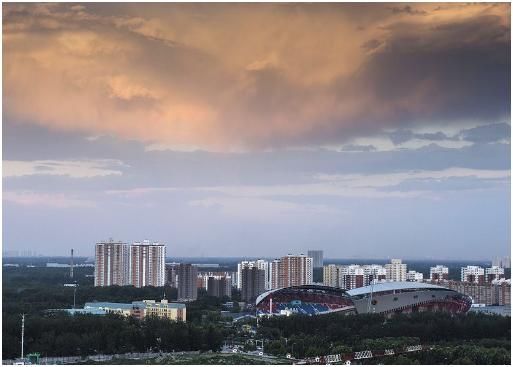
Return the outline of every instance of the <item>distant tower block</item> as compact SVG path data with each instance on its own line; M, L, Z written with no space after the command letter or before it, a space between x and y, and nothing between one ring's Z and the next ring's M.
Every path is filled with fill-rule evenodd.
M73 265L74 267L73 259L74 251L75 250L71 249L71 253L70 266L70 278L73 279Z

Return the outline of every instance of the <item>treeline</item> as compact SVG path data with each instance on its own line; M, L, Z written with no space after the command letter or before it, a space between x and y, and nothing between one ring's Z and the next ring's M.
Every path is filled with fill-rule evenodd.
M221 348L224 337L221 330L213 324L182 323L163 319L147 318L143 321L114 315L103 316L83 315L73 317L63 314L58 314L51 316L43 316L31 315L26 318L25 327L25 353L38 352L43 356L68 356L79 355L83 356L100 353L109 354L133 352L160 351L166 352L177 351L216 351ZM3 316L3 359L17 358L20 354L20 329L21 321L18 315Z
M69 269L55 268L11 268L3 270L3 314L39 313L48 309L71 308L73 304L74 287L63 287L67 283L73 283L69 276ZM177 300L177 289L169 287L149 287L137 288L129 286L94 287L93 279L85 276L92 273L92 269L84 268L76 268L74 279L79 285L76 291L76 307L81 307L87 302L99 301L122 302L129 303L133 301L146 299L161 300L164 295L170 300Z
M484 348L499 348L502 358L510 358L509 341L511 334L510 317L497 316L472 313L465 315L452 315L445 313L418 313L407 315L396 315L390 319L382 315L350 315L330 314L316 317L304 316L278 317L261 320L257 337L269 340L266 346L266 351L272 354L279 355L290 353L299 358L342 353L348 353L364 350L376 350L402 347L415 344L426 344L431 345L439 343L446 345L455 342L488 340L487 344L480 345Z

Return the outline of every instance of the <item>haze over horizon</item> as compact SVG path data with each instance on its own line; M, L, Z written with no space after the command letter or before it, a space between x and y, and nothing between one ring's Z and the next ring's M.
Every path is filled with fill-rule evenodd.
M167 256L224 256L273 257L320 248L329 258L489 259L510 254L510 99L510 4L417 3L381 4L68 4L4 3L3 16L3 249L66 255L72 247L85 256L93 253L94 243L111 237L128 242L146 239L167 243Z

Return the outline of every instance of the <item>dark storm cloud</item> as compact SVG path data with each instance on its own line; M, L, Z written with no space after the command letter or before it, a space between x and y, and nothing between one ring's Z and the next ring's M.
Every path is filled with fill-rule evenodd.
M510 21L506 14L510 5L470 4L448 4L437 10L434 4L403 5L289 4L190 5L158 4L152 6L87 4L80 6L38 4L34 5L10 4L4 7L4 93L5 117L63 130L85 131L92 135L110 134L140 141L195 146L208 150L227 151L341 143L386 129L411 129L430 122L452 124L508 120L510 113Z

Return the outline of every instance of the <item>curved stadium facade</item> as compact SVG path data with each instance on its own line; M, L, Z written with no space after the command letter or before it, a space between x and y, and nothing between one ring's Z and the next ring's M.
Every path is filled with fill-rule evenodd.
M436 285L416 282L383 282L364 287L352 289L348 291L338 288L316 285L307 285L281 288L268 291L260 295L256 301L257 315L286 315L293 314L316 315L336 312L349 313L381 313L386 314L420 312L427 311L443 311L453 313L464 313L468 311L472 303L471 298L456 291Z
M347 292L351 296L358 313L406 313L428 311L444 311L452 313L465 313L470 309L472 302L471 298L456 291L440 286L431 284L415 282L385 282L354 289Z
M256 305L257 315L285 315L293 313L311 315L323 314L335 312L352 313L356 313L353 302L345 290L326 286L314 285L303 285L276 289L268 291L260 295L256 301Z

